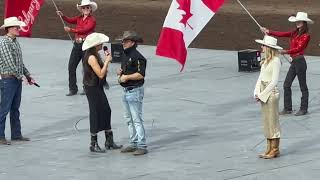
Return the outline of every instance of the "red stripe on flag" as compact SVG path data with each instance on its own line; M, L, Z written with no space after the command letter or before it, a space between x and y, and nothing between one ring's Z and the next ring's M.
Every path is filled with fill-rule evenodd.
M219 8L223 5L224 1L225 0L202 0L205 5L214 12L217 12Z
M163 27L158 43L156 51L156 55L162 56L174 59L179 62L182 66L181 72L183 69L184 65L186 61L187 51L183 37L183 33L180 31L174 29Z
M37 16L39 12L41 7L45 0L23 0L23 2L20 1L22 0L6 0L5 3L5 13L4 17L6 18L15 16L16 17L20 20L25 22L27 26L21 28L20 36L30 37L31 35L31 30Z
M7 8L9 1L10 0L5 0L5 8L4 12L5 10L4 15L5 17L4 18L8 17L5 15L7 15L8 7Z

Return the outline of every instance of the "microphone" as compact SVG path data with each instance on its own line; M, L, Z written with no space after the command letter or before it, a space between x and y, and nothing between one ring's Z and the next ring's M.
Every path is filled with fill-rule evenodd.
M109 50L108 52L108 47L107 46L103 46L103 49L106 56L110 55Z
M30 78L29 77L28 82L30 85L34 85L38 87L40 87L40 85L36 83L34 79Z
M36 86L39 87L41 86L35 82L32 84Z

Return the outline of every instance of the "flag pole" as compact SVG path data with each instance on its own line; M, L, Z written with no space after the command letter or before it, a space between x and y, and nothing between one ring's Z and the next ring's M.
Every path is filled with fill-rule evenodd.
M60 14L59 16L64 27L66 27L66 25L64 21L61 16ZM52 0L53 3L55 7L56 11L59 11L57 6L54 0ZM67 32L68 35L71 41L73 41L73 40L69 32Z
M265 33L261 31L262 26L257 22L257 21L246 8L241 2L242 1L238 0L237 1L241 6L253 20L257 25L260 29L260 30L264 35ZM287 61L287 62L291 63L289 59L284 55L283 56Z
M237 1L241 6L253 20L258 26L261 30L262 27L257 21L246 8L240 1L241 0L237 0Z
M292 63L292 59L291 58L287 58L283 53L282 55L286 60L287 62L291 64Z

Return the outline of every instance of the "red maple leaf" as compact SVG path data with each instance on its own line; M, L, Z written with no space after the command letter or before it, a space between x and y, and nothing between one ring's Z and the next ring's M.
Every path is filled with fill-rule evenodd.
M193 29L188 22L188 20L194 15L191 12L191 0L176 0L179 5L179 8L178 9L182 10L186 13L183 15L182 14L183 17L180 22L181 24L182 22L185 26L187 25L192 29Z

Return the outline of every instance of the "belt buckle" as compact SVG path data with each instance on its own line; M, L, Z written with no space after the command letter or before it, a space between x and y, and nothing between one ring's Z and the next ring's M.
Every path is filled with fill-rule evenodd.
M134 87L126 87L123 89L127 92L134 89Z
M76 41L76 43L82 43L84 40L84 38L78 38L74 41Z

